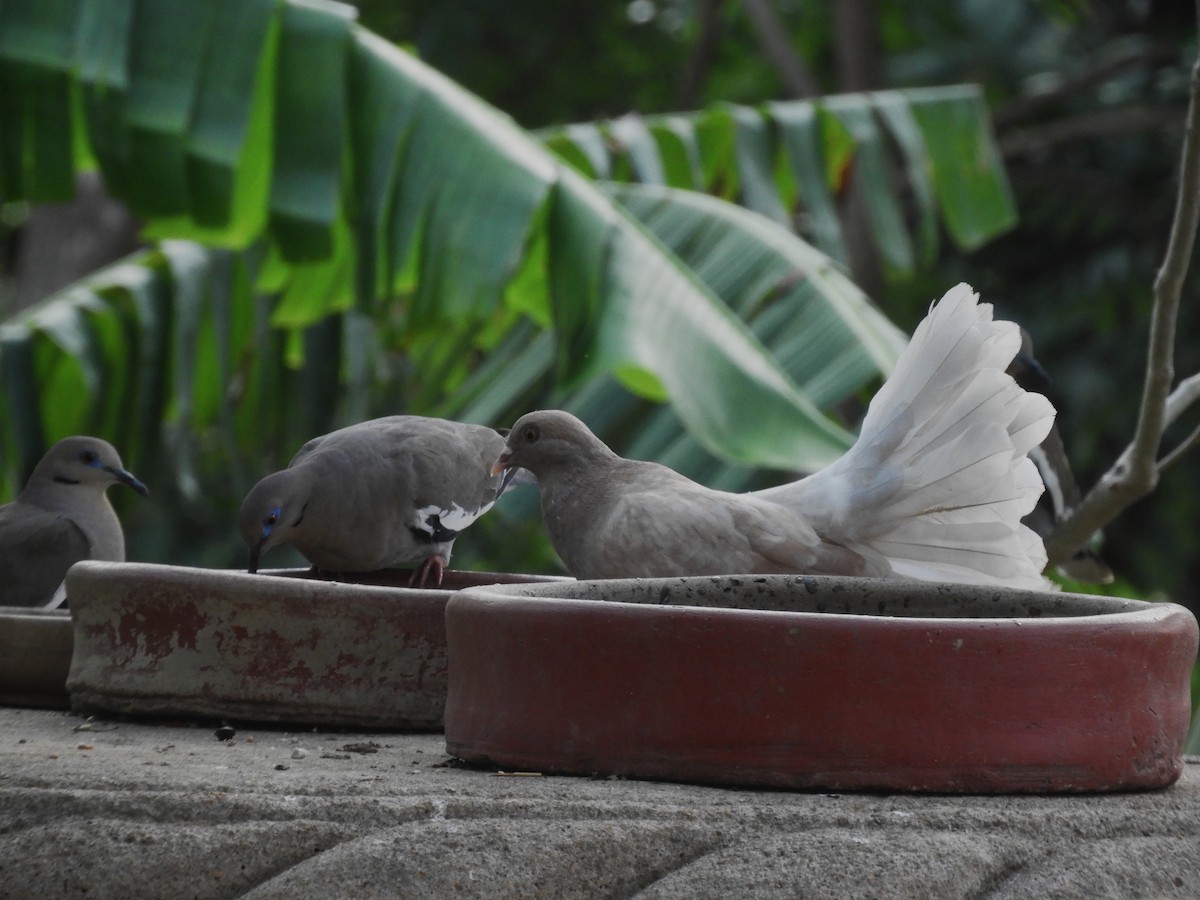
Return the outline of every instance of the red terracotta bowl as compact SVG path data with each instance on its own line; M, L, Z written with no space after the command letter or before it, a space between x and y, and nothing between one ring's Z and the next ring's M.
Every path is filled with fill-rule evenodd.
M444 725L448 751L464 760L509 768L769 787L960 792L1055 792L1164 787L1179 777L1189 716L1189 675L1197 652L1197 622L1186 609L1173 604L987 588L823 577L745 576L502 586L464 590L446 606L451 678Z
M453 591L470 585L554 580L546 577L448 571L441 589L408 589L409 570L371 573L352 583L312 579L305 570L265 570L255 575L230 571L132 563L85 562L74 565L67 575L67 590L75 644L66 683L74 710L136 714L191 714L232 719L408 729L436 729L441 727L447 680L444 608Z

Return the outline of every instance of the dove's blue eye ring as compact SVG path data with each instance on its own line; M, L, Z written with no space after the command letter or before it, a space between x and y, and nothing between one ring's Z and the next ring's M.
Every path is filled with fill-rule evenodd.
M89 448L82 451L79 456L80 461L89 466L97 463L99 458L97 453L93 450Z

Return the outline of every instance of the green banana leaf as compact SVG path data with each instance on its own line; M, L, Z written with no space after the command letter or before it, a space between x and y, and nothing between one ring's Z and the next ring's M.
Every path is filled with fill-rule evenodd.
M688 473L728 487L762 477L757 467L811 471L846 448L852 433L828 412L888 371L903 340L828 259L790 233L798 211L824 246L837 250L836 198L865 153L864 103L891 129L921 209L916 244L927 255L935 200L948 226L983 240L1008 224L1007 187L999 168L977 165L994 148L977 96L970 88L920 96L843 98L816 105L774 104L762 111L734 107L618 125L621 153L612 153L609 129L582 125L535 137L414 58L355 25L351 8L318 0L254 0L127 2L12 0L0 5L0 199L36 201L69 197L75 173L95 166L160 244L25 313L0 329L6 492L11 496L47 444L73 430L112 436L145 479L169 485L170 504L141 504L136 515L155 518L154 534L169 543L171 514L195 533L227 536L230 511L255 477L282 463L307 436L372 415L406 410L506 424L531 406L568 405L623 451L660 456ZM968 162L918 139L935 127L955 127L955 148L978 150ZM587 173L707 189L717 197L641 184L597 184ZM893 191L878 175L891 163L882 149L867 191ZM716 198L738 198L763 210L763 217Z
M293 333L303 349L299 369L289 363L289 333L269 324L274 295L258 292L265 253L212 249L187 241L167 241L89 278L0 327L0 363L5 375L0 411L4 445L22 449L23 466L5 466L10 496L47 442L62 434L81 431L119 437L124 458L157 489L150 502L117 496L131 525L132 547L153 558L176 559L195 552L195 533L214 535L198 562L228 564L237 557L237 537L229 527L241 496L263 472L281 466L306 438L345 422L403 410L507 425L528 408L558 404L575 410L624 453L662 456L687 473L732 488L760 482L770 473L729 463L688 433L672 407L645 400L608 375L567 390L555 378L554 336L521 315L495 337L464 332L450 340L456 365L472 361L423 402L401 402L418 394L406 387L407 368L386 363L400 354L427 368L446 338L415 348L408 332L394 339L352 309ZM685 191L636 185L609 185L609 190L715 294L726 314L760 336L815 409L830 411L889 370L906 340L826 257L769 219L714 198ZM518 500L491 539L482 522L477 551L486 560L504 559L505 529L529 526L533 496ZM788 472L809 467L804 456L785 461ZM724 394L709 397L716 406L733 407ZM139 547L147 538L164 544ZM733 412L729 427L741 427Z
M874 238L890 275L904 279L932 262L937 251L939 214L951 238L960 249L973 249L1016 224L1016 211L991 130L982 94L976 85L961 85L835 96L805 101L767 103L758 108L724 104L694 114L640 117L632 114L617 119L545 129L538 133L556 154L591 177L702 190L734 201L794 229L837 260L847 261L835 204L853 178L863 187Z
M73 17L60 4L6 3L0 30L55 49L46 59L6 40L5 73L15 73L3 96L30 82L23 73L66 70L70 89L8 111L6 119L29 126L53 100L66 101L66 127L38 139L88 147L73 158L81 166L94 158L107 183L158 235L240 244L251 220L264 222L263 284L281 288L270 322L297 330L352 307L375 316L386 303L416 336L466 322L477 328L507 315L506 300L555 328L559 379L569 384L608 371L649 399L671 399L680 418L705 446L734 460L782 465L798 459L827 462L845 447L846 432L817 412L746 327L620 206L505 117L412 57L353 24L353 9L328 2L262 2L238 12L176 0L115 4L81 0ZM39 157L17 147L0 186L6 199L40 199ZM233 196L250 174L263 180L263 132L268 134L269 188ZM756 408L755 421L730 428L729 410ZM230 28L252 19L257 40L233 37ZM189 161L204 159L206 178L188 177ZM233 84L225 68L258 76ZM293 339L289 358L298 363L303 347ZM710 401L722 392L732 401L728 408ZM270 118L270 128L254 125L256 115Z

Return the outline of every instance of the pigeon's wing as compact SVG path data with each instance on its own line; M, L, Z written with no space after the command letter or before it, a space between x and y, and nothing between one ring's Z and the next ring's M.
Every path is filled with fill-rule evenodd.
M506 443L500 433L487 427L439 420L427 420L421 429L406 434L402 443L411 495L411 510L417 527L443 540L450 540L490 509L505 486L505 478L491 474L491 466L503 450Z
M786 508L740 495L710 490L658 467L644 470L644 476L620 481L597 511L594 527L574 529L574 537L559 550L571 571L579 577L659 577L735 573L806 572L816 559L819 539L804 520Z
M437 421L418 416L394 415L359 422L310 439L300 447L289 463L289 467L296 465L321 447L350 446L375 439L387 440L389 436L394 437L415 433L424 422Z
M0 508L0 605L29 607L44 606L50 602L71 565L90 556L90 549L84 533L68 518L18 501Z
M311 455L330 435L322 435L311 439L301 446L289 462L289 467L293 467Z

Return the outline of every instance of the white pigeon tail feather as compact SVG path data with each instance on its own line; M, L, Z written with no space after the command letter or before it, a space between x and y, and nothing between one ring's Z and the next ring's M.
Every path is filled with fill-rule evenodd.
M1025 392L1022 402L1016 411L1008 430L1013 444L1015 453L1025 458L1045 440L1056 415L1054 407L1046 397L1040 394ZM1030 467L1036 468L1030 460ZM1039 485L1042 480L1038 474Z
M808 478L757 494L800 510L824 540L886 558L895 576L1036 588L1045 587L1046 555L1039 536L1019 523L1044 491L1041 478L1027 454L1044 439L1053 422L1054 409L1045 397L1024 391L1005 371L1020 348L1020 332L1014 323L993 320L991 304L982 304L964 283L949 290L921 322L890 377L871 402L858 441L839 461Z

